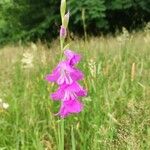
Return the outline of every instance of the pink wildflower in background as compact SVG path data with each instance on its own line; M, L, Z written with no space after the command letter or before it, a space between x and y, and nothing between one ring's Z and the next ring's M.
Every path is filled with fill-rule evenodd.
M83 108L83 104L79 101L79 97L88 95L87 94L87 91L76 81L83 79L84 76L82 72L78 69L77 69L75 65L79 62L81 58L80 55L70 50L67 50L63 52L66 57L66 60L60 62L57 66L52 72L52 74L48 74L46 77L46 80L50 82L56 82L59 86L58 90L50 95L53 100L60 100L61 102L61 106L59 112L56 114L59 115L63 118L73 113L77 113L81 112Z

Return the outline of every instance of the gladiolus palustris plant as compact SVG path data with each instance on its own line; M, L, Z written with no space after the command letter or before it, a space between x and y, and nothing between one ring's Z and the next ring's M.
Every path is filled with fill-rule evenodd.
M63 118L73 113L77 113L81 112L83 108L83 104L80 102L79 97L88 95L87 94L87 92L78 82L78 81L83 79L84 76L82 72L77 68L76 69L76 64L80 61L81 57L80 55L68 49L64 50L64 42L67 35L67 30L69 19L69 12L66 14L65 15L66 9L66 1L64 0L62 0L61 3L60 11L61 13L62 24L60 28L60 37L61 53L63 52L66 58L65 60L62 60L52 72L52 73L47 75L46 78L47 81L57 83L59 87L57 91L51 94L51 99L53 100L57 100L61 101L61 106L59 112L56 114L61 116L61 118Z

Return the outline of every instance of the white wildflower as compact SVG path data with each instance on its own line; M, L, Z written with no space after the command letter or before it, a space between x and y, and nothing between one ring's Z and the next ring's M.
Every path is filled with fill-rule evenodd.
M10 106L9 105L8 103L3 103L3 105L2 105L4 109L6 109Z
M144 29L145 35L144 39L145 43L150 43L150 22L148 23L147 23Z
M43 52L41 57L41 61L45 66L46 62L46 54L47 53Z
M130 35L128 31L124 26L122 29L122 34L118 36L117 37L117 41L121 44L125 44L126 41L130 40Z
M146 34L146 36L144 38L145 43L150 43L150 34Z
M123 35L127 40L129 38L129 34L128 30L124 27L122 29Z
M144 30L145 33L150 33L150 22L148 22L145 27Z
M25 52L23 55L23 57L21 61L23 66L23 68L33 68L33 54L29 53L30 52Z
M37 49L38 49L36 44L32 42L31 43L31 49L32 47L33 51L37 51Z
M90 59L88 65L89 65L89 69L91 73L92 76L95 77L96 77L96 62L92 59Z
M8 103L3 102L3 101L0 97L0 109L8 109L9 105Z

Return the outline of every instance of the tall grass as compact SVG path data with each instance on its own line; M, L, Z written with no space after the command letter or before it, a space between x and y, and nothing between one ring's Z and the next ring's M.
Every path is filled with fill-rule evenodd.
M85 75L85 79L82 83L88 90L88 96L82 99L84 106L84 111L77 115L73 115L67 118L65 124L65 150L69 150L73 148L77 150L126 150L141 150L150 149L150 77L150 40L149 36L144 33L136 33L125 37L121 36L117 37L109 37L91 38L86 41L79 39L75 39L71 44L72 49L82 54L82 60L79 66L83 71ZM60 119L53 115L58 110L59 104L55 103L49 99L49 93L53 92L57 87L52 84L48 84L44 79L45 75L51 71L57 64L59 57L59 42L56 40L48 47L40 42L36 44L31 43L29 46L7 46L0 50L0 98L9 104L9 108L5 110L0 109L0 150L54 150L58 148L58 128ZM26 50L33 56L33 68L24 68L21 61ZM70 140L72 135L75 141Z

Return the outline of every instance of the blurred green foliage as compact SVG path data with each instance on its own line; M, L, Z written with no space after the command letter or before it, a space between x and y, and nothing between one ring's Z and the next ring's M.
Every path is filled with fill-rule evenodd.
M71 17L70 28L74 31L82 32L83 28L83 23L81 15L83 10L85 11L85 19L86 27L89 32L93 32L93 33L98 30L102 28L103 29L107 29L108 27L108 22L106 18L106 9L107 9L105 4L105 0L92 0L94 1L88 0L81 0L79 1L71 0L68 2L70 9L71 13Z
M52 0L4 0L0 2L0 43L4 43L12 41L19 41L17 40L30 41L30 40L34 41L38 39L45 40L49 40L53 37L56 37L58 34L60 23L60 16L59 11L60 1ZM114 31L121 28L124 26L129 29L133 29L137 27L150 20L150 1L146 0L124 0L126 1L118 0L79 0L81 1L73 0L68 0L68 9L71 14L70 23L69 27L71 31L82 34L83 32L83 26L82 13L84 9L85 14L84 19L85 17L85 22L88 33L97 34L101 32L105 32L105 33Z

